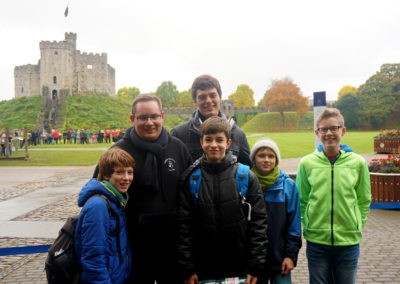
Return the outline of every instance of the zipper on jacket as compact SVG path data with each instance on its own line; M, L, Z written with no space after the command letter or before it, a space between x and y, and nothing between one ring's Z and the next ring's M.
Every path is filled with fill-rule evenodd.
M334 162L332 163L331 161L331 245L334 245L334 233L333 229L334 223Z

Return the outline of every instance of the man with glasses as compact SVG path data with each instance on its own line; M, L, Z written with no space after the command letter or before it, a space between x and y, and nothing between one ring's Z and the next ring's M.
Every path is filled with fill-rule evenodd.
M113 146L120 147L132 155L136 161L135 178L128 190L129 200L126 209L126 214L129 240L132 250L132 273L129 283L154 284L169 284L180 283L177 267L178 262L176 245L178 233L177 204L178 192L177 188L180 176L191 163L191 157L185 145L178 139L170 135L163 126L164 116L160 99L152 94L141 94L134 99L132 106L132 113L130 117L133 127L127 129L124 137Z
M322 144L322 150L316 149L314 153L305 156L300 162L296 178L296 183L299 190L301 212L303 225L304 237L307 241L306 253L308 261L310 283L355 283L362 231L366 222L371 200L370 178L368 167L364 158L351 151L341 149L340 141L346 130L343 117L337 108L327 108L317 117L317 128L314 133L320 140Z
M206 119L212 116L218 116L226 118L224 114L220 111L220 107L222 94L221 88L218 80L210 75L201 75L195 79L192 85L192 98L196 106L196 109L189 121L178 126L171 130L171 135L180 139L187 147L194 161L202 156L203 152L200 142L200 136L199 127ZM232 128L231 135L232 143L229 149L237 158L240 163L251 166L251 161L249 156L250 152L249 145L245 134L235 123L231 118L230 123Z

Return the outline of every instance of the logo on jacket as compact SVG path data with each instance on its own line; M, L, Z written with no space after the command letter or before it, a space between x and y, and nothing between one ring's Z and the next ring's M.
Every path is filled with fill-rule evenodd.
M172 172L176 171L176 166L175 168L176 162L175 160L171 158L166 158L168 159L165 159L164 163L166 166L168 171Z

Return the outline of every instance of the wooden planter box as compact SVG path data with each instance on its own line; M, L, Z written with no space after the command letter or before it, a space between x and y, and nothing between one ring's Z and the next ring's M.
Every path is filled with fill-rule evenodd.
M400 174L394 173L393 174L389 173L370 173L372 199L372 203L393 202L400 202Z
M379 154L382 153L392 153L392 154L396 153L400 153L400 138L375 138L374 141L374 151Z

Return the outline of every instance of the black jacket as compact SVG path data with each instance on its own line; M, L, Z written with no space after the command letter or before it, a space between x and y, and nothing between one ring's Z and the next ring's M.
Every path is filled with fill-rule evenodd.
M168 134L165 129L163 130L167 135L167 145L156 158L159 175L157 177L156 170L144 172L143 170L148 152L132 141L130 134L134 128L128 128L124 137L117 142L114 146L120 147L130 153L135 159L135 166L134 179L128 191L129 195L129 199L126 209L127 224L129 241L132 249L133 265L133 272L135 277L149 277L149 274L157 275L159 270L173 265L177 266L177 251L176 247L178 231L178 185L181 175L191 164L191 156L183 143L178 139ZM146 176L146 180L158 180L158 190L140 185L140 180L143 180L143 176ZM140 283L142 280L131 280L135 283ZM170 271L171 276L175 271Z
M174 128L170 131L171 135L176 137L180 139L187 147L194 161L201 157L203 153L202 148L200 144L200 135L199 128L201 124L201 118L197 109L193 114L192 119ZM250 166L252 165L249 155L250 153L249 145L245 134L234 122L233 120L230 120L232 127L231 135L232 143L229 149L237 158L240 163ZM225 115L220 112L218 116L225 117Z
M238 165L234 156L229 152L220 163L214 164L207 162L203 157L199 163L202 173L202 179L196 203L194 201L189 188L189 173L192 167L182 176L184 180L180 192L180 198L179 214L180 224L178 249L179 253L179 260L183 277L187 278L194 273L198 274L200 280L243 276L247 274L258 275L265 264L266 259L267 227L267 217L263 195L256 177L253 172L249 171L249 185L246 199L251 205L251 221L247 221L246 207L242 205L240 196L236 185L235 176Z

